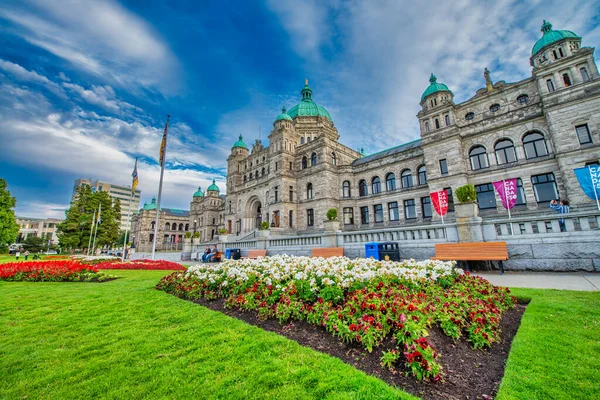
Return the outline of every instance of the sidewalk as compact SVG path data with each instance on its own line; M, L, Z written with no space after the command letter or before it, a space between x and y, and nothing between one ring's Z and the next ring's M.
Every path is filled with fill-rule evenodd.
M493 284L503 286L525 288L571 290L588 291L600 291L600 273L543 273L521 272L505 272L503 276L496 272L484 272L476 271L473 275L481 276Z

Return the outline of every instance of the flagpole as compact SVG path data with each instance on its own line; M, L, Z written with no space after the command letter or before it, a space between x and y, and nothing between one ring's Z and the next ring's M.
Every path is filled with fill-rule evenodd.
M122 261L126 260L125 259L125 255L127 239L127 235L130 227L131 215L130 216L131 210L131 203L133 199L133 190L130 196L128 210L128 214L125 234L124 239L124 246L122 256Z
M514 235L511 217L511 214L508 201L507 191L506 184L506 180L503 180L504 195L507 207L508 214L509 220L509 224L511 235Z
M167 121L165 126L164 141L164 146L162 149L161 170L159 184L156 213L154 232L152 251L152 260L156 259L155 258L156 242L158 233L159 217L162 190L164 171L164 167L166 163L167 140L168 132L168 126L170 115L167 115Z
M92 256L94 255L94 251L95 247L97 234L98 228L98 221L96 221L95 228L93 243L92 248ZM100 202L98 212L98 216L100 216L101 204Z
M90 237L89 239L88 246L87 250L86 255L89 256L91 243L92 241L92 236L95 224L96 214L96 210L94 209L93 217L92 222L90 233Z
M440 208L440 212L442 212L441 202L441 198L440 191L437 192L438 198L438 204ZM442 223L444 226L444 218L443 214L441 214Z
M594 177L592 174L591 166L588 165L588 171L590 175L590 179L592 184L592 188L595 196L598 209L600 212L600 203L598 195L596 188L596 185L594 181Z

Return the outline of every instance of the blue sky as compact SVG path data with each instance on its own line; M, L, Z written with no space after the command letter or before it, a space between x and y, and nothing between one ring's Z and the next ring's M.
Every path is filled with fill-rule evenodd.
M518 81L531 75L529 56L543 19L551 21L555 29L569 29L583 37L583 46L600 47L600 3L587 0L558 1L429 1L421 5L406 1L302 1L270 0L263 2L215 1L83 1L1 0L0 11L0 176L8 181L10 191L17 197L17 215L61 218L69 203L74 179L85 176L128 185L135 157L140 157L139 174L143 200L148 202L158 189L158 149L167 112L172 114L163 206L188 209L192 193L215 178L223 191L227 154L240 133L248 145L260 136L264 142L283 104L289 108L298 103L305 77L310 81L315 101L328 109L341 135L341 143L371 153L418 138L418 102L432 72L453 90L457 102L468 100L484 84L483 69L488 66L493 80Z

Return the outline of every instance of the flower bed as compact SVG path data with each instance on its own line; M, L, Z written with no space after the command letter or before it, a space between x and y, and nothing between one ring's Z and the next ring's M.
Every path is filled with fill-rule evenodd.
M276 318L282 323L295 319L321 326L345 342L359 344L371 352L391 338L393 349L381 352L381 365L392 370L404 369L420 379L438 380L441 375L440 355L428 340L428 329L435 325L455 341L464 336L476 348L489 346L499 339L499 325L502 312L514 306L515 300L506 288L495 287L484 279L465 274L451 262L429 261L420 262L410 261L401 263L361 259L351 260L345 257L319 258L277 256L248 260L226 260L219 264L207 264L190 267L186 272L176 272L163 278L156 287L182 298L193 300L223 298L227 307L256 311L261 319Z
M173 262L162 260L153 260L142 259L138 260L129 261L111 260L103 260L100 262L94 264L97 269L114 269L137 270L165 270L184 271L187 269L180 264Z
M13 281L34 281L57 282L101 282L114 279L114 277L100 273L97 268L92 266L83 264L77 261L65 260L55 261L28 261L0 264L0 280Z

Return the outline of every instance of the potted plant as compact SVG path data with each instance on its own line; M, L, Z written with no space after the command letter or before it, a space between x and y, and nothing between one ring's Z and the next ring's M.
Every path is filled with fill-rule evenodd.
M222 242L227 242L228 238L228 232L226 228L221 228L218 230L219 234L219 240Z
M268 237L270 234L269 227L270 229L269 223L265 221L263 221L260 225L258 235L264 237Z
M340 224L338 220L337 219L338 213L336 208L331 208L327 211L326 216L327 220L325 221L324 222L325 231L328 232L335 232L339 230L339 226Z
M455 210L457 218L467 218L476 217L478 214L477 196L475 188L472 184L466 184L456 189L455 193L458 201L458 204L455 205Z
M193 237L193 243L197 244L200 243L200 232L194 232Z
M188 232L185 233L184 238L184 243L191 243L191 241L192 233L188 231Z

